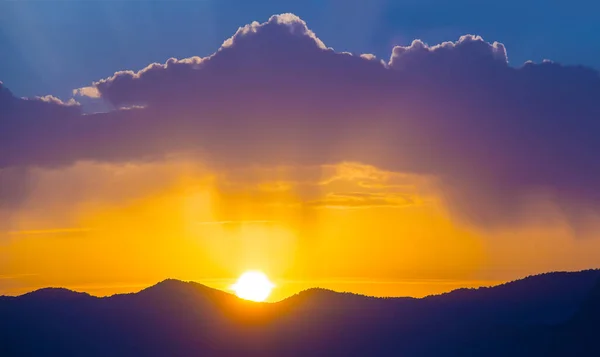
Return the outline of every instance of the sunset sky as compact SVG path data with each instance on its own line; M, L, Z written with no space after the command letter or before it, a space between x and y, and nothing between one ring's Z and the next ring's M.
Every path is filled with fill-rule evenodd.
M379 296L424 296L463 287L493 285L540 272L600 268L600 46L600 25L593 11L578 12L576 0L567 8L533 0L516 11L501 7L475 8L466 0L449 9L446 1L209 1L169 2L13 1L0 4L0 247L0 294L19 294L46 286L60 286L99 295L136 291L166 278L196 281L225 290L246 270L263 270L276 285L270 300L275 301L307 288L320 287Z

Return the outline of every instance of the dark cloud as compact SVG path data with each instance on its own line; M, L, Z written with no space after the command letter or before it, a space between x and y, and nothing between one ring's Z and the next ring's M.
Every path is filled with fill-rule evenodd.
M431 47L420 41L394 49L388 64L368 55L357 56L328 49L297 16L289 15L274 16L264 24L254 23L239 29L217 52L208 58L170 59L164 64L153 64L138 72L122 71L75 93L102 97L116 107L144 106L144 109L120 110L109 113L79 116L75 107L53 101L16 99L4 89L0 91L2 138L0 145L0 167L67 164L78 160L117 161L146 159L175 152L194 151L207 160L224 164L321 164L347 160L368 163L386 170L432 175L440 178L450 205L465 216L488 224L519 214L515 209L530 192L547 192L570 214L576 215L579 205L597 207L600 203L600 140L600 75L586 67L569 67L550 62L511 67L503 44L486 42L478 36L462 36L458 41Z
M62 159L53 155L53 147L60 145L61 141L66 142L78 139L69 137L70 127L74 124L73 120L79 117L80 113L78 104L73 99L66 103L57 98L50 96L31 98L16 98L0 81L0 167L19 166L41 163L52 163L56 160ZM30 155L33 151L36 155Z

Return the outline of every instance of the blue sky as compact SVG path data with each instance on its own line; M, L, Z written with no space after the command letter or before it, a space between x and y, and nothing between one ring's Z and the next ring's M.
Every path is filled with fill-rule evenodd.
M154 1L82 1L3 1L0 5L0 80L18 96L27 96L52 94L66 99L73 88L82 87L122 69L139 69L152 62L163 62L170 57L204 56L211 53L240 26L255 20L262 22L274 13L292 12L303 18L327 45L337 50L373 53L387 60L393 45L410 43L412 39L419 38L431 44L446 40L456 40L460 35L468 33L479 34L489 41L499 41L506 45L511 65L517 66L527 60L541 61L546 58L566 64L581 64L600 69L600 23L597 19L600 3L594 1L574 0L568 2L530 1L509 1L375 0L366 1L344 0L303 1L273 0L250 1L244 0Z

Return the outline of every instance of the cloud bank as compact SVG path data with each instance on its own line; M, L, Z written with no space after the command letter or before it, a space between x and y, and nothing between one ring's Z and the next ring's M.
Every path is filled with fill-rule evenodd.
M53 99L24 99L15 97L0 84L0 167L5 173L22 167L70 165L79 161L116 162L155 160L177 153L196 154L204 162L231 167L239 165L309 165L353 161L372 165L385 170L438 177L441 191L456 212L480 224L494 224L518 218L520 204L533 194L548 197L573 219L590 210L596 213L600 205L600 140L600 73L585 67L569 67L548 61L538 64L528 62L519 67L508 66L507 51L501 43L488 43L478 36L466 35L457 40L432 47L416 39L408 46L395 46L387 63L367 54L338 53L325 45L296 15L284 14L242 27L209 58L170 59L164 64L152 64L139 71L121 71L73 92L78 96L100 97L116 108L135 108L82 116L79 106ZM362 202L368 198L345 195L328 199Z

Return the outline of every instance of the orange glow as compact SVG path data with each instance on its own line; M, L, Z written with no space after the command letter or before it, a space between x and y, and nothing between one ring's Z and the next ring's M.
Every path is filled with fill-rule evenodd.
M37 169L34 173L36 188L25 203L10 215L11 228L0 234L0 294L16 294L47 286L61 286L100 295L134 291L167 278L195 281L226 290L246 267L262 267L278 287L268 299L274 301L314 286L381 296L421 296L439 293L457 288L490 285L550 270L574 270L594 267L598 262L593 252L600 251L600 238L574 239L565 222L558 217L553 225L526 222L508 231L485 232L455 221L437 188L435 178L380 170L372 166L356 163L302 167L254 167L225 170L180 159L170 159L163 162L115 165L83 163L60 169Z

